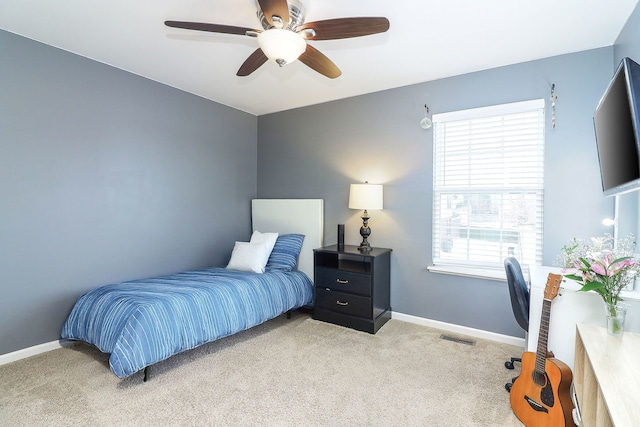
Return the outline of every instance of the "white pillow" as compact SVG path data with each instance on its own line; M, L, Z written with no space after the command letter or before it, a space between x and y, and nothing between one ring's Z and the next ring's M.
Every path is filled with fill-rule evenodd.
M266 264L269 256L268 247L265 242L260 243L240 242L236 241L234 247L230 260L226 268L229 269L243 271L250 271L258 273L264 273Z
M250 240L250 243L260 243L265 242L267 245L268 254L267 255L267 261L273 249L278 237L278 233L262 233L256 230L253 233Z

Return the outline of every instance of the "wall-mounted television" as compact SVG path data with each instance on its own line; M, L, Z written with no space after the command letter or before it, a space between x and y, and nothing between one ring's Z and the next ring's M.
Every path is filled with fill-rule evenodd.
M640 65L628 58L623 58L600 101L594 113L594 124L603 190L604 194L608 196L640 189Z

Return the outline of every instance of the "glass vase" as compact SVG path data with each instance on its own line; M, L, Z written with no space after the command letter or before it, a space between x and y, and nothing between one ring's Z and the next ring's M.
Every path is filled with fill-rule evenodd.
M618 337L623 336L626 313L629 307L627 303L623 302L619 302L616 304L611 304L605 303L605 308L607 323L607 330L609 335Z

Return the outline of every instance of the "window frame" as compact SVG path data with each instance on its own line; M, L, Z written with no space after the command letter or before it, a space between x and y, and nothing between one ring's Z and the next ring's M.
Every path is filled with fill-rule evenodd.
M471 255L472 251L467 246L465 259L443 258L442 234L444 213L440 206L440 202L445 194L464 194L470 197L485 194L493 200L495 195L501 195L499 207L509 206L513 209L514 201L503 205L503 199L518 194L529 194L527 213L534 206L533 217L534 245L527 245L527 258L515 254L525 269L527 264L538 264L542 262L544 203L544 162L546 119L544 98L496 105L433 115L433 182L432 259L428 271L492 279L504 280L505 276L502 261L504 254L505 224L493 230L502 230L499 234L499 252L492 249L495 260L488 262L480 262ZM534 159L529 162L533 165L536 175L525 187L500 184L496 186L471 184L471 179L466 186L446 186L447 178L443 178L443 165L447 161L441 152L448 139L442 133L448 124L459 125L467 121L470 129L487 119L503 125L490 127L497 130L498 137L491 133L498 141L515 144L513 138L505 137L505 130L513 130L504 123L523 114L527 117L535 117L535 123L531 128L534 132L531 140L535 142L529 146L527 136L525 144L528 149L533 149ZM467 145L478 143L478 139L486 136L485 131L470 131ZM471 177L473 166L466 169L461 168L460 177ZM466 155L470 160L488 146L481 145L477 152ZM489 183L492 172L487 172L483 179ZM488 239L477 239L483 248L491 245L481 242ZM466 225L466 236L470 236L472 227ZM513 145L508 153L513 155L517 149ZM451 158L456 156L450 155L448 167L453 170ZM474 239L468 237L457 240L470 242ZM521 236L522 232L518 231L518 244L522 243ZM501 174L506 174L505 169L501 169ZM488 225L484 231L491 231ZM454 141L455 137L450 137L449 141ZM498 217L503 215L499 209ZM522 129L530 129L522 125Z

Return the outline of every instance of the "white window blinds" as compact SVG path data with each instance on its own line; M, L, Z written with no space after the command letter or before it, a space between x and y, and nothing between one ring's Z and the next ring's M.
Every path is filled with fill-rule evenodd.
M475 267L485 269L503 269L503 259L508 256L514 256L523 264L542 263L544 162L544 99L535 100L434 115L434 140L433 265L446 266Z

